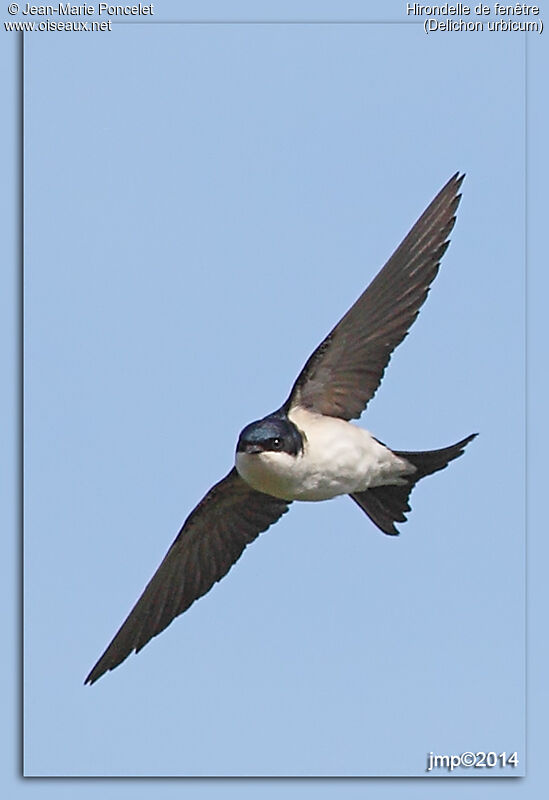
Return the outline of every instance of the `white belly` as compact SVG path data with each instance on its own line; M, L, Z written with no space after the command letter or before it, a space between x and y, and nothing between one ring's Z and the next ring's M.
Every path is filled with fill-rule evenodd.
M241 477L257 490L285 499L313 501L330 499L338 495L362 491L373 486L402 483L402 475L412 473L415 469L378 442L366 431L344 420L317 415L301 409L290 412L289 417L303 434L305 439L303 452L296 456L281 452L267 452L256 454L236 453L236 467Z

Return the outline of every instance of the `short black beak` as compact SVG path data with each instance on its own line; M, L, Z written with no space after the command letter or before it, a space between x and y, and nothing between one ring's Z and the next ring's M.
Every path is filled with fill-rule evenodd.
M240 442L238 448L238 452L243 452L247 454L256 454L262 452L262 448L257 444L249 442Z

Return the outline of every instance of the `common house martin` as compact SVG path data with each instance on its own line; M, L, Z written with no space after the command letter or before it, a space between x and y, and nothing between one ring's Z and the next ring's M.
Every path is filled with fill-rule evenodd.
M411 491L419 480L444 468L462 454L475 433L443 449L415 452L392 450L367 431L348 421L359 417L378 388L394 348L403 340L426 298L448 244L460 198L459 190L463 179L457 172L437 195L372 282L312 354L293 385L288 398L278 410L246 426L238 436L235 465L221 481L213 486L189 515L152 579L84 683L92 684L127 658L132 651L138 652L226 574L253 540L286 513L292 501L321 501L348 494L383 533L396 535L395 522L405 523Z

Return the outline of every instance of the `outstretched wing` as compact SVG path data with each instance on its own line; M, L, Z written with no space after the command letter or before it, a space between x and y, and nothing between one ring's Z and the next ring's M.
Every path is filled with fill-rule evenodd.
M228 475L211 489L189 516L156 572L127 618L84 682L92 684L107 671L115 668L133 651L138 652L155 636L165 629L175 617L182 613L197 599L209 591L213 584L221 579L238 559L247 545L276 521L288 510L289 502L259 492L248 486L233 468Z
M369 286L310 357L297 379L284 406L286 412L298 406L320 414L348 419L358 418L377 390L394 349L405 337L427 296L431 284L437 274L440 261L449 243L448 237L455 223L455 213L461 197L458 193L463 177L456 173L437 195Z

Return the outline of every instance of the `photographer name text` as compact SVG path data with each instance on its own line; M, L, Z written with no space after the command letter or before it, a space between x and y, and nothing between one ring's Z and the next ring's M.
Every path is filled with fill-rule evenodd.
M60 3L56 5L37 5L26 3L24 7L20 9L20 13L25 16L90 16L94 15L105 16L154 16L154 3L146 4L139 3L130 5L117 5L105 3L100 3L96 6L89 4L85 4L75 5L67 3Z

